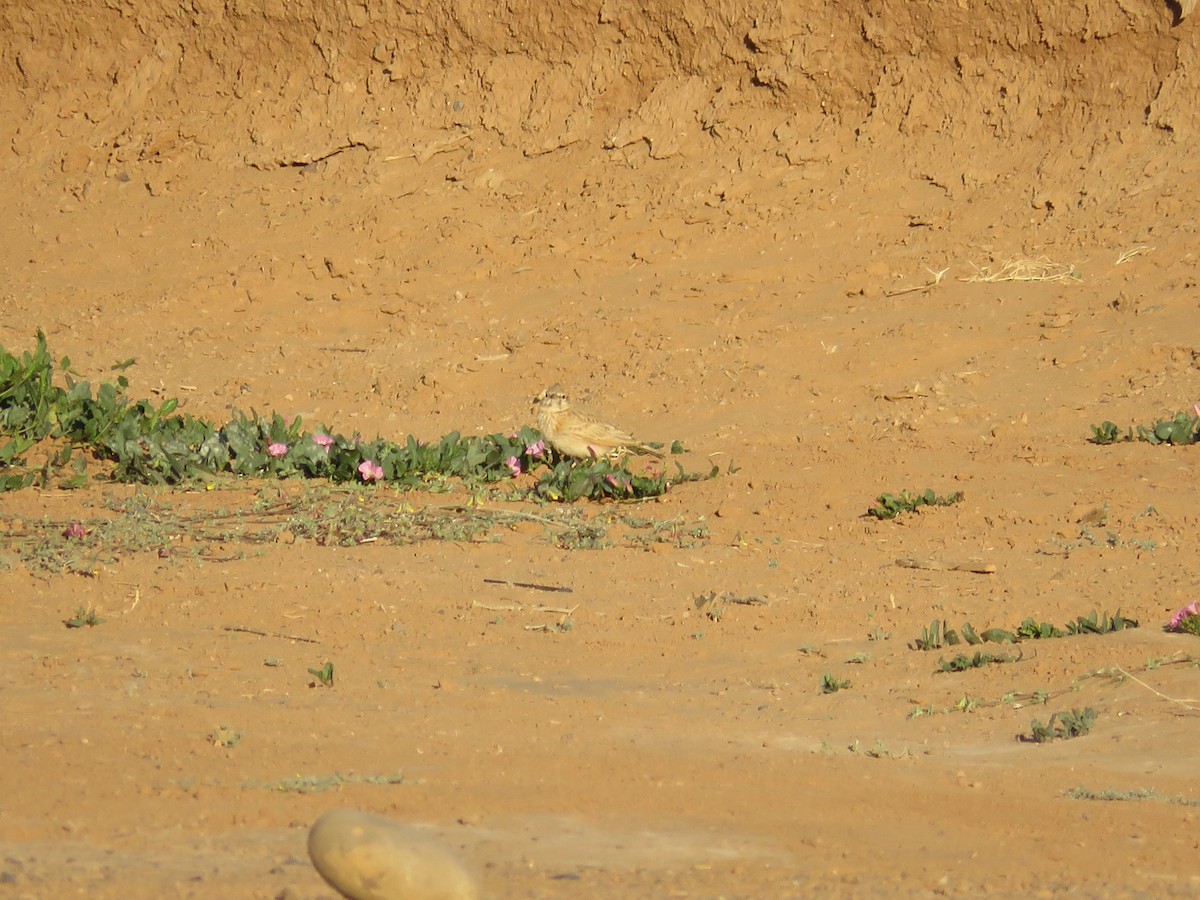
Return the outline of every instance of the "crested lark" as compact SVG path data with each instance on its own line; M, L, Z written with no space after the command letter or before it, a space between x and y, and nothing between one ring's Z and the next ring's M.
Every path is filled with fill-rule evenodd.
M545 439L556 451L566 456L586 459L618 456L627 451L663 456L661 451L641 443L625 432L594 417L573 409L566 393L559 385L542 390L534 399L537 427Z

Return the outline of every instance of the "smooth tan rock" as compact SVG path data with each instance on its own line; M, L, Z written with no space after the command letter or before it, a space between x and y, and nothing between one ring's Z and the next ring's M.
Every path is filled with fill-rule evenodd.
M350 900L478 900L478 887L460 862L443 847L416 829L378 815L351 810L333 810L321 816L309 831L308 852L314 867L329 884Z

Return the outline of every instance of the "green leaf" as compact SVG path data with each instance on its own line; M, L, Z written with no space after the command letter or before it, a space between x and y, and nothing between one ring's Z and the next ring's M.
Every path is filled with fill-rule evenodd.
M1011 632L998 628L993 628L980 633L983 641L997 643L1016 643L1017 637Z

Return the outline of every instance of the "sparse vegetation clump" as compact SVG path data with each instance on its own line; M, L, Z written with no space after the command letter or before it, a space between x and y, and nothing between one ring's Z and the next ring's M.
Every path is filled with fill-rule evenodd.
M1191 412L1183 411L1177 413L1170 419L1160 419L1149 425L1132 426L1124 430L1111 421L1106 421L1099 425L1091 426L1093 444L1106 445L1122 442L1140 441L1152 444L1190 445L1200 442L1200 404L1195 404Z
M1072 799L1112 802L1123 802L1147 800L1190 807L1200 806L1200 799L1178 796L1164 795L1152 789L1113 790L1097 791L1079 787L1075 787L1064 792L1064 795Z
M875 504L867 510L867 515L883 520L892 519L905 512L912 512L924 506L951 506L963 500L963 492L955 492L946 496L938 496L931 488L915 494L903 489L899 494L883 493L877 498Z
M1176 612L1166 626L1167 631L1179 633L1185 633L1200 636L1200 601L1193 601Z
M1104 634L1138 627L1138 622L1121 615L1119 610L1111 615L1103 615L1094 610L1087 616L1079 616L1073 621L1061 628L1047 622L1040 622L1029 616L1013 630L993 628L979 632L969 623L965 623L957 630L950 628L947 622L934 619L911 644L915 650L930 650L962 644L975 645L987 642L998 643L1016 643L1028 640L1048 639L1085 634Z
M971 657L964 654L957 655L950 660L940 659L938 665L937 673L956 673L975 668L982 668L989 665L1017 662L1022 657L1005 654L993 654L981 652L977 652Z
M94 627L107 621L98 615L97 611L93 608L80 606L75 610L75 615L71 618L64 620L64 624L68 628L76 629L87 627Z
M851 686L851 681L847 679L839 679L831 673L826 672L821 679L821 689L822 693L827 694L835 693Z
M1046 724L1034 719L1031 724L1031 734L1021 739L1031 742L1043 743L1061 739L1068 739L1083 736L1089 733L1099 714L1094 708L1089 707L1082 710L1077 709L1053 714Z
M609 499L640 499L664 494L672 484L716 476L716 468L706 475L683 471L635 473L605 458L574 462L557 458L536 430L525 426L515 433L465 437L456 431L431 444L409 436L402 442L339 435L326 427L306 432L301 419L234 412L223 426L178 411L178 401L170 398L159 404L130 398L124 373L94 389L89 381L77 380L68 357L55 362L40 331L35 349L16 357L0 347L0 491L54 483L67 489L87 483L89 459L106 463L108 476L116 481L151 484L176 484L208 480L220 474L261 478L319 478L337 482L385 482L409 489L438 489L448 478L489 484L540 471L540 479L527 491L532 498L557 502ZM50 450L44 466L29 466L26 455L41 444ZM130 359L113 367L122 371L133 363Z
M315 680L311 686L319 686L332 687L334 682L334 667L332 662L326 661L322 667L318 668L308 668L308 673L314 676Z
M310 481L297 490L260 481L249 498L239 491L214 491L201 507L178 492L140 491L127 498L106 497L102 509L82 521L74 519L30 521L0 515L0 530L8 530L8 539L0 550L0 567L17 558L32 571L91 575L128 553L156 552L162 560L211 560L218 547L223 558L241 558L261 552L265 544L309 541L320 546L353 546L381 541L399 545L432 542L474 543L498 541L516 528L541 528L545 540L566 550L597 549L618 545L643 549L658 544L680 548L702 547L708 539L708 526L702 517L677 516L661 521L627 513L631 508L622 504L595 512L573 504L529 511L486 502L477 491L469 501L443 504L398 502L395 493ZM228 505L213 506L229 496Z

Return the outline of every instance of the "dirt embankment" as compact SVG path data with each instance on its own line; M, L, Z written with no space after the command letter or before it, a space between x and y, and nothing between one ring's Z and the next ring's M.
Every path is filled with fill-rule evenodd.
M499 13L488 3L302 3L104 3L9 5L0 15L6 39L0 57L11 149L28 164L74 168L117 161L167 165L178 159L206 158L221 164L295 164L356 144L400 153L447 129L485 130L531 157L582 141L599 150L645 142L652 157L698 151L729 136L769 153L828 129L857 142L902 147L907 138L939 136L959 163L1035 138L1047 150L1058 144L1084 145L1089 163L1109 145L1190 137L1196 125L1193 85L1198 61L1192 29L1175 27L1167 4L1120 5L1100 2L941 4L921 8L869 2L851 9L837 3L663 3L643 12L610 2L560 3Z

